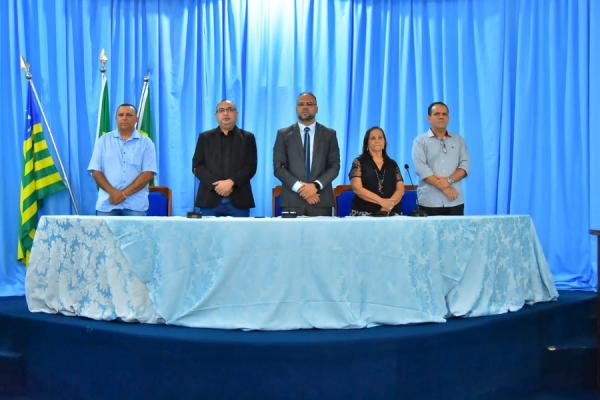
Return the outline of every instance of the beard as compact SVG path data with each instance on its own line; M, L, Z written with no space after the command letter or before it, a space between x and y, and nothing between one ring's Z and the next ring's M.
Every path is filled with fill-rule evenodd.
M310 114L312 113L303 114L299 113L297 114L299 122L300 121L310 121L314 119L316 115L317 114Z

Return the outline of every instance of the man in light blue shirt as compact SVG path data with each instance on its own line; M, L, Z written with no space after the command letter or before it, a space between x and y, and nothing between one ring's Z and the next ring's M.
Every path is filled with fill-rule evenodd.
M117 109L116 120L118 128L100 137L96 141L91 159L88 168L99 188L96 206L96 214L102 216L128 215L139 216L146 215L148 207L148 184L157 172L155 148L152 141L135 129L137 121L137 110L132 104L122 104Z
M428 108L428 117L431 127L428 131L418 136L413 142L412 153L414 167L420 179L417 192L420 209L428 215L464 215L464 199L461 181L468 175L470 164L470 159L464 139L460 136L447 131L449 119L449 111L447 105L442 102L434 102Z

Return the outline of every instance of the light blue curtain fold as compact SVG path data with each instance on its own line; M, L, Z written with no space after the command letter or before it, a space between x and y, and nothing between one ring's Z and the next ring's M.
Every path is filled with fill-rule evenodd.
M0 164L4 175L0 208L2 215L0 271L0 295L22 294L24 269L16 261L19 187L21 172L26 82L18 67L18 57L23 54L31 64L32 73L82 214L93 214L97 187L86 171L95 138L100 87L99 52L106 48L111 113L120 102L138 103L144 75L149 75L159 168L159 183L172 187L174 213L181 216L191 209L196 185L190 169L197 133L216 126L214 105L223 98L233 99L240 111L238 125L255 133L260 160L253 185L257 206L252 215L270 215L271 188L278 183L272 170L272 149L277 129L293 123L295 98L300 91L314 91L319 101L318 121L337 130L343 166L335 184L347 183L350 164L360 151L364 130L373 125L383 126L388 138L388 153L401 164L410 163L412 139L427 128L426 109L430 101L443 100L450 106L451 130L465 136L473 161L471 172L465 183L467 214L531 214L557 284L560 288L595 289L596 267L595 241L587 230L600 227L600 141L591 122L600 105L600 27L600 4L591 0L401 0L332 0L328 1L288 0L67 1L7 0L0 10L0 94L0 123L5 131ZM72 214L68 194L61 193L45 201L43 213Z

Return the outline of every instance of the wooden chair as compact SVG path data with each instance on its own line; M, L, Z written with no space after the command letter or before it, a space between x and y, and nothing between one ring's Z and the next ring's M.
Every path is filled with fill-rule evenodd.
M334 190L336 208L335 215L342 217L349 216L353 194L351 185L338 185ZM401 201L402 205L402 211L403 215L409 215L410 212L416 210L417 194L416 192L417 186L413 185L405 185L405 192Z
M281 215L280 196L281 196L282 186L280 185L276 185L272 190L272 217L276 217Z
M336 186L334 190L335 202L335 206L334 215L340 217L344 217L350 215L351 204L354 194L352 190L352 186L348 184Z
M401 201L402 215L409 215L413 211L417 210L417 191L416 193L417 185L404 185L405 192Z
M165 186L150 186L149 189L149 207L147 213L148 216L172 216L172 193L171 189Z

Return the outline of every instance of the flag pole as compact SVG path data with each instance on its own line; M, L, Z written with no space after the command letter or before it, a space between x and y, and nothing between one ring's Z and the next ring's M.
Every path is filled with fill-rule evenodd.
M41 103L30 72L30 66L22 55L20 59L21 63L21 68L25 71L27 80L32 89L34 96L39 108L46 126L56 155L61 169L64 182L70 196L73 207L77 216L79 212L68 178L52 133L51 128L49 124L45 114L44 109Z
M105 49L103 47L99 56L100 65L101 79L101 90L100 95L99 104L102 104L103 97L106 84L106 69L105 65L108 59L105 53ZM101 106L98 113L97 123L96 136L96 141L98 140L101 123Z
M144 76L144 82L140 98L140 102L138 108L138 114L137 116L138 120L136 123L136 128L137 130L140 123L140 120L144 114L144 110L146 106L146 99L148 88L150 78L149 75L145 75L147 76Z
M152 137L152 133L148 126L144 125L144 119L146 116L146 108L150 109L150 104L148 104L149 92L150 70L148 72L144 77L144 82L141 93L140 97L139 104L137 111L137 116L136 129L146 136L152 141L154 142L154 138ZM149 186L156 186L158 183L158 179L156 176L149 182ZM141 131L142 128L146 129L146 131ZM149 123L151 124L151 120Z

